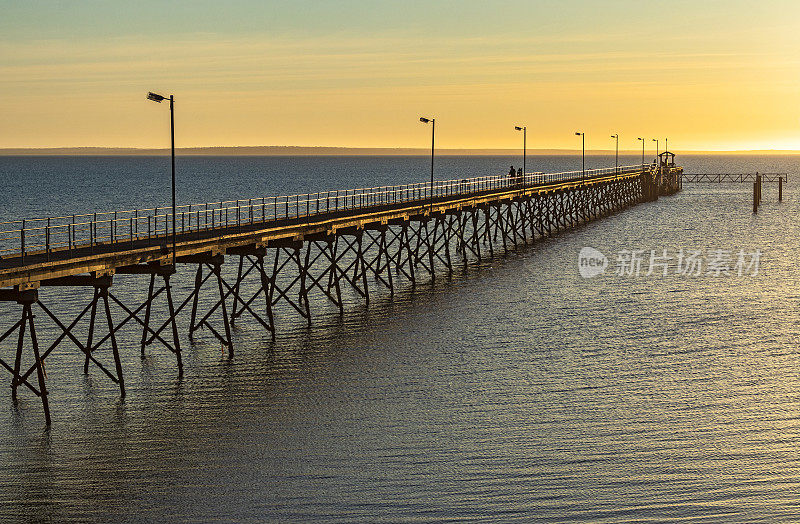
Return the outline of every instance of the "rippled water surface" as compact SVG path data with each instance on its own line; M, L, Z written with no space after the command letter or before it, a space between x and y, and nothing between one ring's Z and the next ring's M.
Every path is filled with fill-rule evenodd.
M192 345L183 337L185 374L179 381L173 355L153 345L139 357L139 330L129 324L119 334L128 395L123 401L116 386L95 368L83 375L83 358L75 347L63 343L46 361L54 425L45 431L39 400L24 390L16 407L7 393L0 397L0 519L26 521L349 521L702 522L800 522L800 377L798 373L798 191L794 180L778 204L776 186L765 186L763 207L752 215L750 185L685 185L684 191L526 246L412 287L401 281L394 299L380 291L367 306L350 294L344 317L316 298L311 329L285 309L278 313L278 339L273 343L254 321L241 321L235 331L236 357L230 361L207 331ZM107 209L163 199L165 159L27 159L0 159L5 216ZM200 201L424 179L427 158L320 159L206 158L180 160L182 201ZM635 249L676 254L680 249L761 251L758 275L615 275L615 253ZM678 157L689 172L798 171L799 159L788 157ZM442 179L507 172L506 158L443 158ZM40 295L62 315L74 314L90 300L87 291L44 289ZM606 274L587 280L578 275L577 253L589 245L611 258ZM145 292L143 277L117 276L112 291L131 305ZM574 169L575 158L530 159L544 171ZM0 329L7 330L20 315L16 306L0 304ZM193 278L188 267L176 279L176 296L188 296ZM43 345L58 334L43 315L36 315ZM0 358L13 362L14 340L0 346ZM608 165L608 158L592 158L590 165ZM110 363L108 348L99 357Z

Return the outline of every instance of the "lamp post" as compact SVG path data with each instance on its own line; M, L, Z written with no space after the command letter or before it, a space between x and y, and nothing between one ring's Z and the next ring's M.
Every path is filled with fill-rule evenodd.
M615 153L615 172L619 171L619 134L615 134L610 136L616 140Z
M523 176L522 180L525 181L526 171L526 130L526 126L515 126L515 130L523 132Z
M665 151L666 151L670 150L668 148L668 138L665 138Z
M639 137L636 139L642 142L642 156L641 165L644 166L645 162L645 140L641 137Z
M656 142L657 148L657 156L656 154L657 158L660 152L659 145L659 140L654 138L652 141Z
M430 185L430 211L432 212L434 184L434 155L435 133L435 118L430 118L420 117L420 122L425 123L431 123L432 127L431 144L431 162Z
M576 137L577 136L581 136L582 140L582 180L585 179L585 133L581 132L575 132Z
M176 186L175 163L174 117L174 95L168 97L169 102L170 116L171 150L171 172L172 198L172 244L173 266L175 265L176 259ZM152 92L148 92L146 99L159 103L168 98Z

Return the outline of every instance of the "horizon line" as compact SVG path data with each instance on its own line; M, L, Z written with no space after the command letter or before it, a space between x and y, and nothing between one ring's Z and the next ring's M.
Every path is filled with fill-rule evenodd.
M186 156L334 156L430 156L429 148L405 147L295 146L272 146L193 146L176 148L176 152ZM113 147L99 146L69 146L67 147L14 147L0 148L0 156L143 156L150 155L154 156L169 155L170 148ZM522 150L518 148L442 148L435 151L440 156L518 156L522 154ZM763 149L703 150L682 149L670 151L677 154L740 154L787 155L800 154L800 150ZM558 155L581 155L581 149L539 148L527 148L527 154L547 156ZM615 155L615 149L587 149L585 154ZM620 155L641 155L641 150L619 150ZM649 150L645 156L651 156L653 151Z

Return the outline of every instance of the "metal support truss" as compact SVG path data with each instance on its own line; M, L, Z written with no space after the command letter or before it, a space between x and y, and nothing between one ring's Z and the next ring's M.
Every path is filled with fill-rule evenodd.
M174 265L163 265L155 263L123 267L117 270L117 274L142 275L150 276L147 297L144 303L133 311L113 295L109 295L112 299L128 316L123 322L133 318L143 327L140 345L141 355L145 358L145 348L157 341L175 355L179 377L183 376L183 367L180 340L177 324L177 314L181 309L175 309L170 278L176 271ZM153 315L153 304L161 294L165 294L168 318L156 331L150 326ZM167 327L171 327L172 342L167 341L161 334ZM145 310L144 320L138 315L143 306ZM156 283L160 276L163 283L156 290Z
M42 281L40 286L87 287L93 289L92 299L69 324L63 322L42 302L39 290L0 289L0 301L15 302L22 306L20 319L0 335L0 342L16 340L13 363L0 359L0 366L11 374L12 398L16 400L19 386L25 387L41 398L46 420L50 424L45 360L55 347L68 338L84 354L84 372L93 364L125 391L116 332L132 320L142 327L140 349L143 356L146 347L157 342L175 355L180 376L183 369L177 317L190 305L189 340L199 328L208 328L233 358L232 325L247 316L256 320L275 339L276 334L275 311L282 302L311 325L311 299L319 298L344 313L343 286L368 303L372 295L382 288L394 296L397 278L415 286L421 275L428 274L432 282L443 268L451 273L460 255L465 269L471 260L481 261L493 257L500 244L505 252L520 244L552 237L560 232L609 215L674 189L678 182L660 180L649 172L641 175L546 189L529 194L501 195L496 201L462 202L445 211L425 211L400 218L361 222L356 226L294 236L227 248L226 255L239 257L234 280L228 283L222 274L223 254L210 252L178 257L176 263L197 265L193 290L176 308L170 281L176 270L173 265L143 264L116 268L117 275L149 275L146 300L133 310L111 292L112 274L79 275ZM34 324L36 306L61 330L53 342L41 352ZM105 344L110 344L115 366L102 363L97 351ZM114 324L110 301L127 314ZM100 323L108 325L102 338L97 332ZM29 344L33 358L25 356ZM156 315L159 302L163 311Z
M236 281L233 286L229 286L223 281L224 285L229 289L225 296L232 295L233 299L230 322L233 323L246 312L271 334L272 339L275 340L274 316L270 294L271 288L270 279L266 271L264 260L267 254L266 248L258 246L245 246L247 247L230 249L229 254L239 255L239 261ZM248 297L242 295L242 283L254 272L258 278L258 289ZM255 302L263 295L266 313L263 314L255 310Z
M0 336L0 343L17 333L17 341L15 358L13 367L0 358L0 365L12 374L11 393L13 402L17 403L17 386L24 385L41 399L46 423L49 427L51 420L48 398L48 393L45 383L45 376L44 361L39 349L38 341L34 324L34 317L31 306L38 301L38 290L28 290L22 291L15 290L0 290L0 301L13 301L22 306L21 318ZM30 373L21 374L25 343L26 331L29 335L34 361L33 368L37 375L38 387L31 384L28 380Z
M220 254L214 255L208 254L204 255L178 258L177 262L190 263L197 263L197 270L195 276L194 288L192 292L179 307L178 311L182 310L188 302L192 302L189 337L192 341L194 332L203 327L207 328L221 342L223 350L228 347L228 356L232 359L234 353L231 333L230 318L228 314L226 301L227 295L223 289L224 281L221 272L221 266L225 258ZM201 292L206 282L214 278L217 283L218 298L215 298L213 304L205 314L198 321L198 310ZM220 313L224 330L224 335L210 323L210 318L218 309ZM204 269L209 270L204 276Z
M46 358L65 337L70 339L84 354L84 374L89 372L89 363L93 364L119 386L121 397L125 396L124 380L116 335L119 330L130 320L131 316L115 325L109 304L109 298L114 296L110 291L113 276L92 274L66 277L42 281L41 286L78 287L93 287L93 297L89 304L82 310L67 327L40 299L37 304L63 332L42 355L42 359ZM94 355L106 341L110 341L115 370L113 372ZM88 311L89 321L86 343L81 342L73 332ZM105 318L107 329L107 333L95 342L95 335L98 319L98 304L102 308ZM28 373L33 372L32 367Z

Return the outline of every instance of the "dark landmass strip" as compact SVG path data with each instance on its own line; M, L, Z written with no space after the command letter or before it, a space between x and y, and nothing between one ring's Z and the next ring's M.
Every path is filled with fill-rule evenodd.
M419 148L366 148L332 147L278 146L237 146L235 147L201 147L177 148L176 153L183 156L428 156L431 149ZM60 148L0 148L0 156L160 156L169 154L170 149L89 147L62 147ZM521 151L517 149L437 149L436 154L442 156L519 156ZM742 150L738 151L679 151L680 154L712 154L787 155L800 154L800 151L788 150ZM581 155L581 150L559 149L528 149L529 155ZM587 150L588 155L614 155L614 150ZM640 150L621 150L619 154L630 155L641 154ZM648 151L648 156L652 155L652 151Z

